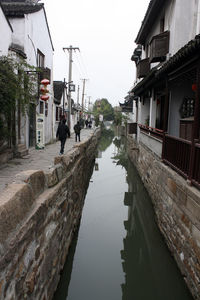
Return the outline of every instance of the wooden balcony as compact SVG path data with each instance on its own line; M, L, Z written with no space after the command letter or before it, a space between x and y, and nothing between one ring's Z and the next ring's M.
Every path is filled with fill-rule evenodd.
M142 78L146 76L149 72L150 70L150 65L149 58L145 58L147 59L140 60L138 64L137 65L137 76L138 78Z
M194 143L190 141L164 134L163 143L163 150L162 157L164 162L175 170L181 175L186 178L190 180L192 184L200 188L200 143L196 139Z
M169 51L169 31L166 31L153 37L150 43L150 63L157 62L161 62L165 60L166 58L166 56Z
M191 151L191 142L183 139L174 137L167 135L166 134L164 138L163 149L163 161L169 165L179 173L186 178L189 174L189 166Z
M140 124L139 125L141 131L146 133L150 135L151 136L152 136L161 140L163 139L163 130L162 130L155 128Z

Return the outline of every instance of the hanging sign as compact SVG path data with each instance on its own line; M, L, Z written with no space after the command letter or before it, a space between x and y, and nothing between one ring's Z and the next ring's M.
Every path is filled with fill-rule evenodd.
M36 149L44 149L45 145L44 130L44 114L37 114L36 117Z
M75 92L75 85L73 84L69 84L69 91L71 92Z

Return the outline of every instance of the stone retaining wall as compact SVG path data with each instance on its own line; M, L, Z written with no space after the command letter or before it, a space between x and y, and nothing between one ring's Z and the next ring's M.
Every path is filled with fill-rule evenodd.
M153 203L156 216L159 227L164 236L168 246L172 253L184 277L189 288L195 299L200 299L200 191L193 187L189 186L183 178L170 168L162 163L158 156L145 147L142 143L138 145L131 136L128 136L128 153L131 160L137 168L144 184L148 191Z
M56 166L45 173L41 170L35 171L26 171L17 175L14 183L8 186L0 196L0 300L19 300L25 299L44 300L50 300L53 296L59 280L59 274L64 265L73 234L79 223L85 196L93 168L95 156L95 152L100 131L98 129L94 134L89 137L87 141L78 144L69 152L64 156L56 157L54 162Z

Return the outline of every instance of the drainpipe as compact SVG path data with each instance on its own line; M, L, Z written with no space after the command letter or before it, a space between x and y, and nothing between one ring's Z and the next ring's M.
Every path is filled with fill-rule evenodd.
M200 0L198 0L197 9L197 16L196 31L196 35L200 34Z
M165 145L166 141L165 136L168 130L168 123L169 107L169 88L168 77L166 77L165 86L165 97L164 112L163 133L163 137L162 154L162 159L166 158L165 157Z

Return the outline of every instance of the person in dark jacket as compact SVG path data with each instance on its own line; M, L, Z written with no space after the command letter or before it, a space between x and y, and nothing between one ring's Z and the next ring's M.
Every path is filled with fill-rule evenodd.
M76 143L78 138L80 143L80 135L81 127L79 122L79 120L75 126L74 127L75 135L75 139Z
M60 140L61 144L60 155L64 153L64 148L67 137L70 137L70 132L69 128L66 124L66 120L64 118L60 123L57 130L56 137Z

